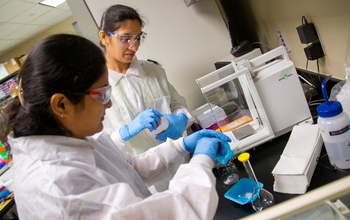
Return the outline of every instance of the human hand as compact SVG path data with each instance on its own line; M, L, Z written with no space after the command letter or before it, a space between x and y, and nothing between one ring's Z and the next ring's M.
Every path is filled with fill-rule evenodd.
M144 129L149 128L151 132L157 128L157 123L160 124L160 118L164 115L153 109L149 108L139 114L131 123L119 129L119 133L121 138L125 141L127 141L140 132Z
M232 158L234 154L229 145L227 142L220 142L218 150L216 155L216 159L219 163L224 164L225 164Z
M167 114L163 114L163 115L169 122L169 126L165 131L160 134L156 136L156 139L162 141L166 141L167 137L174 139L181 136L183 133L188 120L187 116L183 113L179 113L178 115Z
M202 154L209 156L213 161L213 163L215 162L215 158L218 150L219 149L220 139L215 138L211 137L203 137L205 138L201 138L197 143L196 147L194 151L193 157L197 155Z
M183 139L185 150L189 152L194 152L195 149L198 141L202 138L207 137L214 137L219 139L222 141L227 142L231 142L231 139L227 136L219 132L212 130L203 129L188 136Z

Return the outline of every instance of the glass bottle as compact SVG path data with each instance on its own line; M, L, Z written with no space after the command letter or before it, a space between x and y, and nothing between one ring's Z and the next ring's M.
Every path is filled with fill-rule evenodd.
M231 159L225 164L221 164L217 162L216 167L220 176L221 179L225 185L232 185L239 181L239 176L235 165L232 159Z

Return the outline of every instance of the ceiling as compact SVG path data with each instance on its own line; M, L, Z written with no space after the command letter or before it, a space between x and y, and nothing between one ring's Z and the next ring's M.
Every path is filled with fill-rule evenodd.
M0 0L0 57L29 40L72 15L69 7L66 2L63 3L55 8L39 4L40 0Z

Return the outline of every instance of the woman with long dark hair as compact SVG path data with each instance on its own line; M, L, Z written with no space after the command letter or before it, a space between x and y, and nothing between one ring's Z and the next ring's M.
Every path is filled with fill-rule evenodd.
M13 159L14 187L14 196L20 220L45 219L213 219L218 201L218 197L215 188L216 180L212 172L213 164L216 154L225 155L218 147L219 142L231 140L221 133L209 130L204 130L174 141L169 139L164 143L140 155L132 155L122 150L123 142L116 145L103 129L104 111L113 105L110 99L111 89L108 79L108 74L103 53L95 44L79 36L62 34L50 36L41 40L33 47L18 73L19 85L11 88L12 102L1 112L0 123L0 140L7 148L11 148ZM147 187L176 172L168 191L152 195ZM189 164L183 164L186 152L194 152L193 156ZM97 138L90 136L99 133Z

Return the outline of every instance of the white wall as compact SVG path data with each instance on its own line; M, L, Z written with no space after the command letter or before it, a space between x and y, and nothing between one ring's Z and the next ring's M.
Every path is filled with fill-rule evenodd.
M80 1L74 0L66 0L66 1L72 12L77 22L82 35L93 42L97 45L99 45L99 39L97 25L90 12L84 0L78 0Z
M121 0L117 1L113 0L84 0L95 19L97 24L100 25L100 19L103 13L110 5L117 4L124 4L135 8L143 17L146 23L144 30L148 35L146 41L140 48L137 54L139 59L150 59L158 61L167 72L168 79L181 95L186 98L189 110L193 110L206 102L195 80L200 77L215 70L214 63L229 55L231 47L229 33L214 0L202 0L195 4L187 8L183 0ZM82 10L82 8L75 9L71 3L76 0L67 0L70 7L79 24L82 22L76 15L76 10Z

